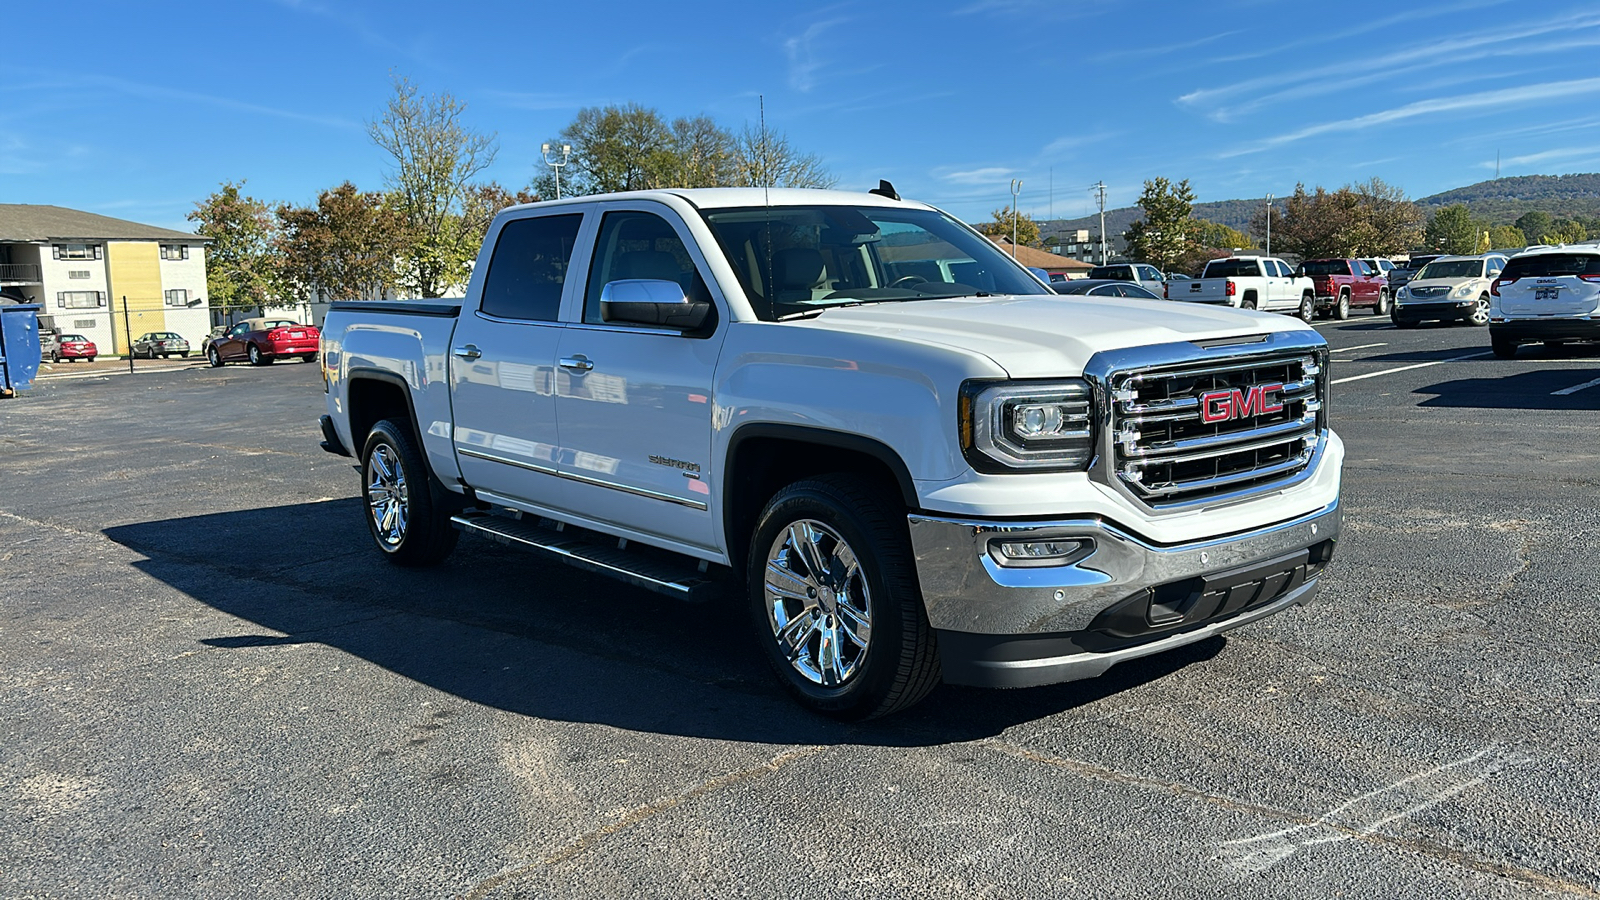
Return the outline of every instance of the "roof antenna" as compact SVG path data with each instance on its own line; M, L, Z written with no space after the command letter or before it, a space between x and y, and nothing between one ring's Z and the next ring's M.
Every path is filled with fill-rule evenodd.
M869 190L868 193L881 196L891 200L899 201L902 199L888 180L881 179L877 188Z

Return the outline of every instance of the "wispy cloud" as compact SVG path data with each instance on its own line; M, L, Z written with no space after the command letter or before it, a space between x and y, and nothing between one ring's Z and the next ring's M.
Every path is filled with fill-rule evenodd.
M331 21L356 35L358 39L369 45L406 58L412 62L437 70L445 68L441 63L441 55L422 52L414 47L396 42L380 32L363 18L340 9L329 8L311 0L274 0L281 6Z
M1092 63L1127 60L1132 58L1163 57L1173 53L1194 49L1242 33L1237 30L1230 30L1193 40L1156 47L1128 47L1090 57L1086 61Z
M1218 58L1211 60L1211 64L1225 64L1263 58L1288 52L1308 46L1328 46L1332 43L1361 35L1384 30L1409 22L1449 15L1506 4L1512 0L1470 0L1466 2L1418 8L1385 17L1367 20L1351 27L1332 31L1319 31L1312 37L1278 43L1268 41L1260 43L1259 49Z
M954 184L975 185L1005 182L1014 176L1019 170L1012 168L994 166L967 170L937 170L933 173L935 177L943 181Z
M812 23L800 35L787 39L784 45L789 61L789 83L792 88L802 93L810 91L815 85L823 63L817 52L815 45L818 39L829 29L846 21L843 17Z
M1557 161L1572 161L1600 157L1600 144L1586 147L1569 147L1510 157L1502 160L1480 162L1478 166L1488 169L1495 169L1501 166L1510 167L1520 167Z
M1390 51L1380 56L1347 58L1328 65L1287 71L1279 70L1220 86L1194 90L1177 98L1178 105L1202 111L1216 121L1232 121L1267 105L1344 91L1354 87L1393 79L1444 66L1456 67L1490 57L1526 53L1527 39L1600 27L1600 14L1582 13L1522 27L1502 27L1441 37L1429 42L1408 45L1400 56ZM1578 49L1600 44L1600 34L1559 42L1563 45L1549 50Z
M1319 135L1341 132L1353 132L1415 118L1451 112L1477 112L1505 106L1538 102L1600 92L1600 77L1529 85L1498 90L1424 100L1364 116L1327 122L1298 129L1220 154L1220 159L1261 152Z
M1088 134L1066 135L1052 141L1041 150L1039 156L1046 159L1057 156L1078 148L1098 143L1120 136L1125 133L1118 131L1101 131Z

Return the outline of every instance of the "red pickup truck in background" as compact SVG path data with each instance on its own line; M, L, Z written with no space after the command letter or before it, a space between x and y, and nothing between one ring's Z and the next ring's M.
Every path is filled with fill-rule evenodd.
M1352 307L1371 307L1375 315L1385 315L1388 311L1390 297L1386 278L1376 273L1360 259L1309 259L1302 264L1302 273L1313 280L1318 313L1325 315L1331 312L1336 319L1347 319Z

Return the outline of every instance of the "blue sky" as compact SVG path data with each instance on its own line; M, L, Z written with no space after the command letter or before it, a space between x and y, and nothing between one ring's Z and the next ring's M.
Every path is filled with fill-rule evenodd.
M1336 8L1294 0L1178 2L988 0L819 4L570 2L340 3L335 0L239 0L150 4L85 0L70 7L12 3L4 20L10 52L0 74L0 202L49 203L187 230L184 214L222 181L248 179L246 191L262 199L303 203L347 178L366 190L382 187L387 163L363 130L389 97L391 72L467 102L469 125L499 134L499 157L487 174L513 188L538 175L539 147L585 106L638 102L671 117L705 112L729 127L755 121L762 95L769 124L824 160L844 188L865 189L888 177L902 193L975 221L1010 202L1010 179L1023 179L1020 208L1037 216L1079 216L1094 210L1090 184L1105 180L1109 208L1132 204L1148 177L1189 178L1200 200L1284 195L1299 181L1333 187L1377 175L1418 197L1493 177L1497 152L1503 175L1600 171L1600 6L1590 2L1345 2Z

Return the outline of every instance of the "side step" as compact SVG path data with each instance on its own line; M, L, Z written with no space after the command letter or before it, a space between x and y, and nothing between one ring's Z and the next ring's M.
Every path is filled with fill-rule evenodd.
M453 526L468 534L478 534L500 543L527 549L578 568L612 577L640 588L692 602L699 602L710 599L718 585L701 570L701 562L650 548L640 551L622 549L539 524L531 517L522 520L478 510L470 510L452 517Z

